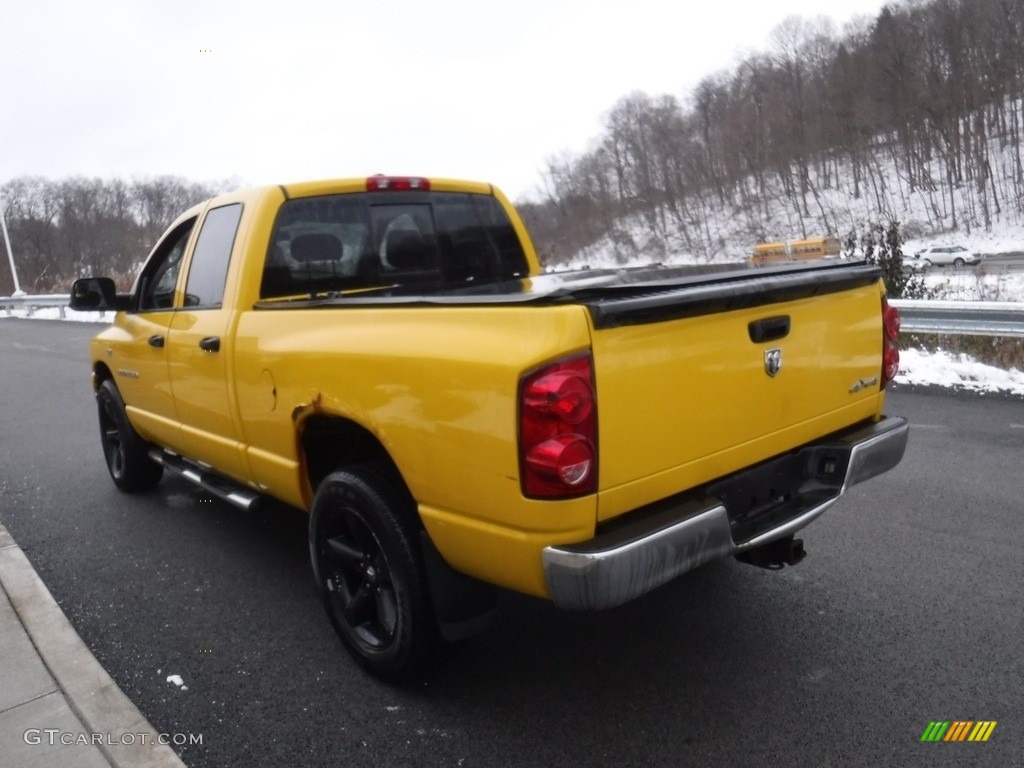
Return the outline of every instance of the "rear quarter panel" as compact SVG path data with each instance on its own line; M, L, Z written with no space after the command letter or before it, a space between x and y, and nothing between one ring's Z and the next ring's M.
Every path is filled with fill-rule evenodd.
M235 381L254 473L273 495L308 509L311 498L298 442L303 420L314 414L346 418L371 431L388 451L418 503L422 519L435 544L451 565L469 574L530 593L546 594L538 551L546 544L591 537L597 517L595 496L554 503L526 500L520 490L517 444L517 397L520 375L544 363L590 348L590 333L584 307L409 307L258 310L242 313L236 332Z

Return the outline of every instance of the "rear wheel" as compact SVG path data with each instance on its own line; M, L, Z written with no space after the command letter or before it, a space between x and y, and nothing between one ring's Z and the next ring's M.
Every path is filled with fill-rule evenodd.
M108 470L114 482L120 490L127 492L141 491L155 486L161 480L163 468L148 457L150 446L133 428L126 415L124 403L114 382L109 379L103 381L96 393L102 446Z
M432 656L438 638L415 521L415 508L401 489L400 480L375 465L365 464L328 474L317 491L310 518L310 548L314 574L330 620L349 653L361 666L382 679L403 679L423 668Z

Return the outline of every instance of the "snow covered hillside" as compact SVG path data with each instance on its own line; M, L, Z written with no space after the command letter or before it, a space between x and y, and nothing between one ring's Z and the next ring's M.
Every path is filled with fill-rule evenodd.
M568 251L545 240L552 235L551 225L563 230L575 222L571 196L560 200L559 209L565 212L560 224L538 220L538 244L543 252L556 251L558 261L569 267L646 264L656 262L675 264L735 261L750 257L754 244L835 235L844 243L851 234L859 237L871 224L899 222L905 241L904 253L914 253L930 245L958 244L983 254L1024 253L1024 207L1020 203L1021 192L1018 150L1005 136L990 135L978 155L986 158L989 182L955 181L962 169L947 168L948 156L936 150L930 157L916 160L912 180L898 152L896 136L876 136L865 157L855 164L836 151L824 159L808 163L803 184L795 185L792 180L802 175L801 168L777 169L756 179L748 177L718 191L705 190L679 201L636 200L628 214L616 217L614 206L580 226L594 233L587 246ZM1016 100L1007 105L1014 114L1024 111L1024 104ZM585 184L571 193L583 196L596 193Z

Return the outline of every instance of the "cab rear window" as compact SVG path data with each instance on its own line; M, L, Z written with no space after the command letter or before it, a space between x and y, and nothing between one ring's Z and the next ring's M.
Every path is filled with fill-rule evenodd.
M479 194L386 191L292 199L283 204L276 221L263 273L261 298L270 298L377 287L413 285L443 289L461 287L474 283L504 281L526 276L529 267L520 242L502 206L494 197Z

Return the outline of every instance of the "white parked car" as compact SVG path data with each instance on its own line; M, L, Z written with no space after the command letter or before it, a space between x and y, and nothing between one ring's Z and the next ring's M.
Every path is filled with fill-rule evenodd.
M969 264L975 265L981 262L981 256L970 251L962 246L933 246L917 253L915 258L920 260L925 266L938 265L950 265L961 267Z
M916 254L904 254L902 261L904 271L909 272L922 272L930 265L921 258Z

